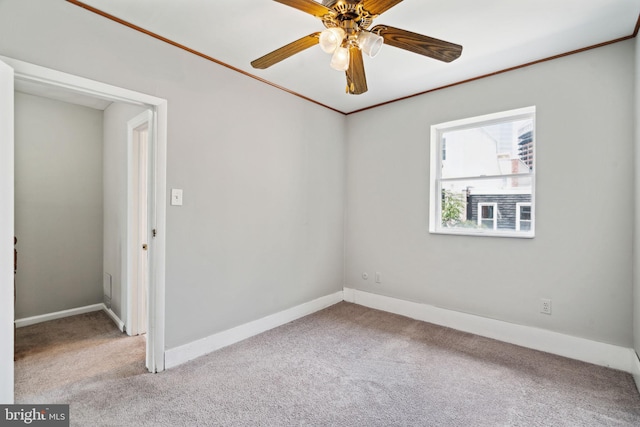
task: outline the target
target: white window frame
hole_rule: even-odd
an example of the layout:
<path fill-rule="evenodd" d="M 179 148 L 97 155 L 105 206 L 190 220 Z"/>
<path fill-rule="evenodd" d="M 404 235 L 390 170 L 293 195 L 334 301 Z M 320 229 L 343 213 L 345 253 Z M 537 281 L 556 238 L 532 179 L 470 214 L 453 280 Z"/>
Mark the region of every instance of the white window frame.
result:
<path fill-rule="evenodd" d="M 536 143 L 535 139 L 536 131 L 536 106 L 528 107 L 447 122 L 431 126 L 430 151 L 430 173 L 429 232 L 436 234 L 447 234 L 481 236 L 491 236 L 525 238 L 533 238 L 535 234 L 535 193 Z M 531 170 L 527 173 L 521 173 L 509 175 L 491 176 L 474 176 L 455 178 L 457 180 L 476 180 L 512 177 L 523 177 L 531 179 L 531 199 L 530 203 L 531 209 L 531 230 L 525 231 L 519 230 L 518 226 L 516 230 L 507 230 L 495 229 L 444 227 L 442 223 L 442 182 L 447 180 L 441 178 L 442 164 L 442 148 L 443 135 L 447 132 L 474 128 L 524 119 L 532 120 L 534 136 L 533 154 L 534 158 Z M 497 221 L 497 206 L 495 212 Z"/>
<path fill-rule="evenodd" d="M 516 203 L 516 230 L 520 232 L 521 226 L 521 207 L 523 207 L 527 206 L 531 207 L 531 203 L 527 202 L 522 202 L 520 203 Z M 533 211 L 531 211 L 531 219 L 529 220 L 524 220 L 525 222 L 529 222 L 533 227 Z"/>
<path fill-rule="evenodd" d="M 493 223 L 491 230 L 497 230 L 498 208 L 498 203 L 478 203 L 478 207 L 477 222 L 479 226 L 482 226 L 482 221 L 491 219 Z M 493 208 L 493 218 L 484 218 L 482 215 L 482 207 L 489 206 Z"/>

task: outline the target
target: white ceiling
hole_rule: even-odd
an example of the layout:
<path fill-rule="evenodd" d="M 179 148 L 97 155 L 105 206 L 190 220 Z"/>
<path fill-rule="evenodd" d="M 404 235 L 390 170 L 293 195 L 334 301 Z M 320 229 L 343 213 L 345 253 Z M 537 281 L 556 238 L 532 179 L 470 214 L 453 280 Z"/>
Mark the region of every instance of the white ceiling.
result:
<path fill-rule="evenodd" d="M 238 69 L 345 113 L 545 58 L 632 35 L 640 13 L 640 0 L 405 0 L 378 17 L 372 25 L 385 24 L 462 45 L 463 51 L 460 58 L 448 64 L 390 46 L 384 46 L 376 58 L 364 58 L 369 91 L 361 95 L 345 94 L 345 74 L 329 68 L 330 57 L 316 45 L 265 70 L 252 69 L 251 61 L 301 37 L 325 29 L 319 19 L 291 7 L 269 0 L 83 0 L 86 4 L 209 56 Z"/>

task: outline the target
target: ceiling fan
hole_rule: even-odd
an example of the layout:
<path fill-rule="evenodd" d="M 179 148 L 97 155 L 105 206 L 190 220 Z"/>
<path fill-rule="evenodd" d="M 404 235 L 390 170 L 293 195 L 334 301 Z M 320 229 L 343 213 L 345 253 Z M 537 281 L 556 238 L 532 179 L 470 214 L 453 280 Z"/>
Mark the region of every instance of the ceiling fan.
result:
<path fill-rule="evenodd" d="M 383 43 L 445 62 L 451 62 L 461 55 L 463 46 L 385 25 L 377 25 L 368 30 L 374 19 L 403 0 L 324 0 L 320 3 L 313 0 L 273 0 L 313 15 L 320 19 L 326 28 L 324 31 L 310 34 L 271 52 L 251 62 L 254 68 L 265 69 L 291 56 L 317 44 L 326 52 L 332 54 L 330 66 L 337 70 L 346 72 L 346 92 L 350 94 L 361 94 L 368 91 L 363 61 L 362 52 L 371 57 L 377 55 Z"/>

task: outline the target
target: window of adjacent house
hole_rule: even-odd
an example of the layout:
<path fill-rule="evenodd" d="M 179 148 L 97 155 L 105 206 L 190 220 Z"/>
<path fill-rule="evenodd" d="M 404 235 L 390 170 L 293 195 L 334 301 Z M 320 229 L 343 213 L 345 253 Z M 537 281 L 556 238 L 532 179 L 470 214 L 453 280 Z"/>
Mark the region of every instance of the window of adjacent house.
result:
<path fill-rule="evenodd" d="M 497 229 L 497 203 L 478 203 L 478 209 L 477 222 L 480 227 L 487 229 Z"/>
<path fill-rule="evenodd" d="M 516 223 L 516 231 L 527 231 L 531 230 L 531 203 L 518 203 L 516 206 L 516 216 L 517 214 Z"/>
<path fill-rule="evenodd" d="M 431 169 L 430 232 L 434 233 L 520 237 L 534 237 L 535 215 L 535 106 L 440 124 L 431 127 Z"/>

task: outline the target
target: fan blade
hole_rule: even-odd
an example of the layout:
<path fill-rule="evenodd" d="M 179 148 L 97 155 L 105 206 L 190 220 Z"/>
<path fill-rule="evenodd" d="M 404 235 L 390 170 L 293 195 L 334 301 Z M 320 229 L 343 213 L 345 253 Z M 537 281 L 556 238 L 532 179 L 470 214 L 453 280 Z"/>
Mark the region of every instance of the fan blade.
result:
<path fill-rule="evenodd" d="M 364 9 L 372 14 L 377 15 L 381 14 L 396 5 L 403 0 L 364 0 Z"/>
<path fill-rule="evenodd" d="M 381 35 L 384 39 L 384 43 L 392 46 L 436 59 L 445 62 L 450 62 L 458 58 L 462 52 L 462 46 L 452 43 L 408 31 L 384 25 L 377 25 L 369 31 Z"/>
<path fill-rule="evenodd" d="M 273 0 L 275 1 L 289 6 L 318 17 L 322 17 L 332 12 L 330 9 L 323 5 L 312 0 Z"/>
<path fill-rule="evenodd" d="M 362 54 L 361 50 L 356 47 L 350 47 L 349 50 L 350 55 L 349 66 L 346 72 L 347 84 L 347 93 L 352 94 L 362 94 L 368 91 L 366 79 Z"/>
<path fill-rule="evenodd" d="M 315 45 L 318 44 L 319 36 L 320 33 L 317 32 L 301 38 L 269 53 L 251 62 L 252 67 L 260 69 L 265 69 L 289 57 Z"/>

